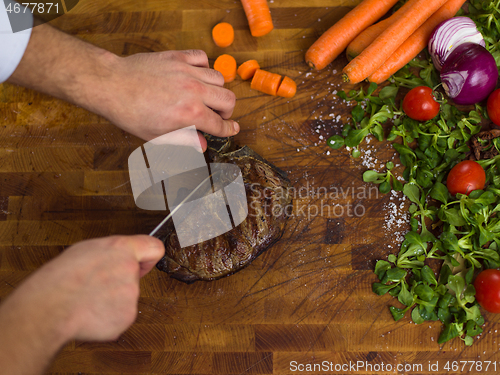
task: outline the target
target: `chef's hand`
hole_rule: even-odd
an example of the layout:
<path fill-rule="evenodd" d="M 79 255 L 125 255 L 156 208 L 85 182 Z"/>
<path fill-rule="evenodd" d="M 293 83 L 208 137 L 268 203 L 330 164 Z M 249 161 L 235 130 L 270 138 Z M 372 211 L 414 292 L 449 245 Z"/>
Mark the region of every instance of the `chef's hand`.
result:
<path fill-rule="evenodd" d="M 235 135 L 239 130 L 238 124 L 230 119 L 235 105 L 235 96 L 230 90 L 223 88 L 224 80 L 220 73 L 209 68 L 208 59 L 205 53 L 199 50 L 158 52 L 121 57 L 62 32 L 47 24 L 43 24 L 32 29 L 32 34 L 26 51 L 18 67 L 7 81 L 34 89 L 71 102 L 103 116 L 122 129 L 147 141 L 171 131 L 188 126 L 195 125 L 197 129 L 216 136 L 224 137 Z"/>
<path fill-rule="evenodd" d="M 110 99 L 105 106 L 102 101 L 97 102 L 97 111 L 123 129 L 146 140 L 152 139 L 169 132 L 192 125 L 198 129 L 214 135 L 226 137 L 238 133 L 239 127 L 235 121 L 230 120 L 235 104 L 235 96 L 232 91 L 224 88 L 224 79 L 220 73 L 209 68 L 208 58 L 204 51 L 197 50 L 173 51 L 132 55 L 118 60 L 105 90 Z"/>
<path fill-rule="evenodd" d="M 164 245 L 160 240 L 146 235 L 136 236 L 115 236 L 81 242 L 69 248 L 58 257 L 39 270 L 29 282 L 38 289 L 40 285 L 45 285 L 47 290 L 52 290 L 46 297 L 45 301 L 53 299 L 53 304 L 66 312 L 62 320 L 66 324 L 65 331 L 73 338 L 81 340 L 114 340 L 133 323 L 137 314 L 137 304 L 139 296 L 139 279 L 149 272 L 164 254 Z"/>
<path fill-rule="evenodd" d="M 6 374 L 41 374 L 53 357 L 64 344 L 72 339 L 98 341 L 114 340 L 133 323 L 137 315 L 140 277 L 149 272 L 164 254 L 164 247 L 162 242 L 150 236 L 140 235 L 136 236 L 118 236 L 84 241 L 70 247 L 57 257 L 43 266 L 24 281 L 0 306 L 0 362 Z"/>

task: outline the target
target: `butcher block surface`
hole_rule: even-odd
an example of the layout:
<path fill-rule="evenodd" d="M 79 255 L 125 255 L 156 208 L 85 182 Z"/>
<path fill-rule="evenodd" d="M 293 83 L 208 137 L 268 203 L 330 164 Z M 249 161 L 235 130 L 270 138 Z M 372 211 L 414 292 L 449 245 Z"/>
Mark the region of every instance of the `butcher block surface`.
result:
<path fill-rule="evenodd" d="M 184 284 L 155 269 L 141 280 L 138 320 L 115 343 L 69 342 L 57 356 L 47 374 L 329 374 L 390 374 L 499 373 L 500 362 L 486 370 L 486 361 L 500 361 L 499 317 L 485 313 L 485 332 L 468 348 L 459 338 L 443 345 L 436 343 L 442 326 L 438 323 L 412 324 L 408 316 L 395 323 L 387 306 L 399 303 L 389 296 L 377 297 L 372 291 L 374 262 L 396 251 L 407 228 L 406 203 L 400 194 L 380 194 L 374 186 L 363 183 L 362 172 L 370 168 L 380 168 L 395 155 L 390 144 L 377 142 L 373 137 L 361 145 L 361 158 L 353 159 L 347 150 L 330 150 L 325 139 L 340 132 L 350 113 L 350 105 L 334 95 L 338 90 L 354 88 L 342 83 L 341 70 L 347 61 L 343 55 L 321 72 L 311 71 L 304 62 L 304 53 L 319 35 L 360 1 L 354 0 L 269 0 L 275 29 L 265 37 L 252 38 L 239 0 L 82 0 L 72 11 L 50 23 L 66 32 L 123 56 L 130 54 L 178 49 L 204 49 L 212 62 L 222 53 L 230 53 L 239 63 L 256 58 L 263 69 L 292 77 L 297 84 L 297 95 L 291 99 L 269 96 L 250 89 L 250 83 L 238 78 L 227 86 L 238 98 L 233 117 L 242 126 L 236 142 L 247 145 L 287 173 L 294 188 L 294 209 L 282 239 L 242 271 L 217 281 Z M 144 142 L 116 128 L 103 118 L 54 98 L 4 83 L 0 88 L 0 298 L 4 299 L 27 276 L 69 246 L 81 240 L 115 234 L 147 234 L 163 219 L 165 212 L 145 211 L 135 207 L 127 169 L 128 156 Z M 219 21 L 231 22 L 235 29 L 235 42 L 225 50 L 212 43 L 211 28 Z M 482 362 L 482 371 L 466 366 L 461 361 Z M 457 372 L 450 368 L 454 360 L 458 365 Z"/>

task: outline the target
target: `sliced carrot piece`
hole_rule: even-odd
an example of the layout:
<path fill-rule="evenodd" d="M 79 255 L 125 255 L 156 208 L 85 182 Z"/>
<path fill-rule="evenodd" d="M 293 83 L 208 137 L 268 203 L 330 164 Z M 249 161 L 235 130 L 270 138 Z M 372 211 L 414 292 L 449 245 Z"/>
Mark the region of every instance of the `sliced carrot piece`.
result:
<path fill-rule="evenodd" d="M 247 80 L 253 77 L 256 71 L 257 70 L 261 68 L 256 60 L 248 60 L 240 65 L 237 70 L 237 74 L 244 80 Z"/>
<path fill-rule="evenodd" d="M 216 25 L 212 30 L 212 36 L 215 43 L 218 47 L 222 47 L 224 48 L 229 46 L 233 43 L 234 39 L 234 30 L 231 24 L 225 22 L 221 22 Z"/>
<path fill-rule="evenodd" d="M 290 78 L 286 76 L 283 79 L 283 80 L 279 86 L 277 93 L 278 96 L 280 96 L 288 98 L 295 96 L 297 88 L 295 81 L 294 81 Z"/>
<path fill-rule="evenodd" d="M 305 55 L 305 62 L 312 68 L 319 70 L 323 69 L 337 57 L 359 33 L 385 15 L 399 0 L 364 0 L 359 4 L 325 32 L 321 36 L 308 50 Z"/>
<path fill-rule="evenodd" d="M 277 94 L 278 88 L 282 79 L 281 75 L 262 70 L 263 69 L 258 69 L 255 73 L 252 79 L 251 84 L 251 88 L 262 92 L 268 94 L 276 96 Z"/>
<path fill-rule="evenodd" d="M 237 65 L 236 60 L 232 56 L 227 54 L 223 54 L 218 57 L 215 61 L 214 65 L 214 69 L 218 71 L 223 75 L 225 83 L 231 82 L 236 78 Z"/>
<path fill-rule="evenodd" d="M 266 0 L 241 0 L 249 25 L 252 36 L 259 37 L 268 34 L 274 28 L 269 7 Z"/>

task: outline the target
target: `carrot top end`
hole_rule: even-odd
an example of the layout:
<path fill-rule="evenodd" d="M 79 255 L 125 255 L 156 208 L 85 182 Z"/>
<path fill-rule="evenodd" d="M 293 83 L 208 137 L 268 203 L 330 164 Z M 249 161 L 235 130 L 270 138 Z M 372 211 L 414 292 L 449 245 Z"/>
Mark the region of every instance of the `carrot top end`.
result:
<path fill-rule="evenodd" d="M 306 62 L 310 68 L 311 68 L 316 70 L 315 64 L 311 61 L 306 61 Z"/>

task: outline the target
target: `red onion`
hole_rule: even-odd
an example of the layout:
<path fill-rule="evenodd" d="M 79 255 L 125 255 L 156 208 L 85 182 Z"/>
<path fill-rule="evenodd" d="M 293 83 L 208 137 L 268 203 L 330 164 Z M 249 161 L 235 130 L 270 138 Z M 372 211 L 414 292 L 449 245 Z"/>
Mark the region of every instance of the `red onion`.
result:
<path fill-rule="evenodd" d="M 496 85 L 498 77 L 498 70 L 494 58 L 483 46 L 473 43 L 464 43 L 455 48 L 449 56 L 444 64 L 440 75 L 442 83 L 447 95 L 454 100 L 455 103 L 465 105 L 477 103 L 487 98 L 489 94 L 493 91 Z"/>
<path fill-rule="evenodd" d="M 447 58 L 455 48 L 464 43 L 474 43 L 485 46 L 485 42 L 481 34 L 478 30 L 473 20 L 467 17 L 454 17 L 440 23 L 434 30 L 430 37 L 428 44 L 428 49 L 434 65 L 438 71 L 440 71 Z"/>

